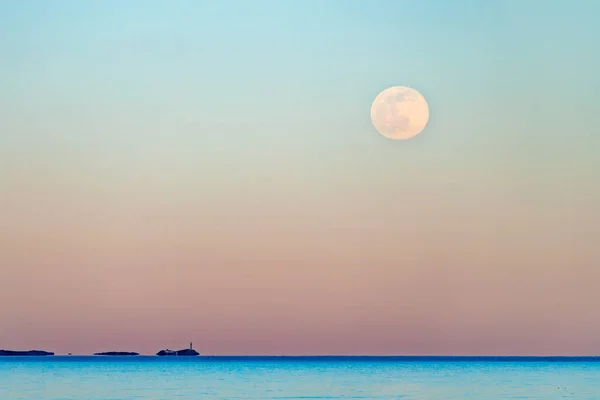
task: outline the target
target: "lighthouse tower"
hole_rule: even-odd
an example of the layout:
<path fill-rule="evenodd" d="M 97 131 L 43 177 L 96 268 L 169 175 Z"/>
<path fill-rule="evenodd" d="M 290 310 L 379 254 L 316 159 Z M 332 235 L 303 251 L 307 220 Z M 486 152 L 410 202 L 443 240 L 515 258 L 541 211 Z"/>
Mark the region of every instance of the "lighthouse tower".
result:
<path fill-rule="evenodd" d="M 190 348 L 188 349 L 193 350 L 192 343 L 191 341 L 190 344 Z"/>

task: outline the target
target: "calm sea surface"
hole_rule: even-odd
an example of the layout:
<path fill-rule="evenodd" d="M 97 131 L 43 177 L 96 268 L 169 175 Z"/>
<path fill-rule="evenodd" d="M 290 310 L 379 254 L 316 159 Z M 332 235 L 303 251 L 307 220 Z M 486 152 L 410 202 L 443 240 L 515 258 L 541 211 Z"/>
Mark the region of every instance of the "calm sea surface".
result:
<path fill-rule="evenodd" d="M 195 358 L 125 357 L 55 357 L 0 357 L 0 400 L 35 399 L 67 400 L 74 399 L 96 400 L 103 399 L 119 400 L 136 399 L 150 400 L 225 399 L 475 399 L 481 400 L 526 399 L 552 400 L 557 399 L 579 399 L 600 400 L 600 359 L 500 359 L 408 358 L 257 358 L 232 357 L 224 358 L 200 357 Z"/>

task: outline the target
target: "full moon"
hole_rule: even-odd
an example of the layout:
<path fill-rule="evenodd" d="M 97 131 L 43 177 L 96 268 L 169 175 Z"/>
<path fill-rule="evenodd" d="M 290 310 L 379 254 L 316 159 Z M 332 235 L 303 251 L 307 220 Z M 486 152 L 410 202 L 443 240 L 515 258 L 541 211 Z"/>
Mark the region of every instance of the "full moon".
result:
<path fill-rule="evenodd" d="M 371 118 L 373 125 L 378 132 L 389 139 L 400 140 L 409 139 L 419 134 L 426 127 L 429 117 L 429 108 L 426 100 L 419 92 L 414 89 L 403 86 L 396 86 L 384 90 L 374 100 L 371 107 Z"/>

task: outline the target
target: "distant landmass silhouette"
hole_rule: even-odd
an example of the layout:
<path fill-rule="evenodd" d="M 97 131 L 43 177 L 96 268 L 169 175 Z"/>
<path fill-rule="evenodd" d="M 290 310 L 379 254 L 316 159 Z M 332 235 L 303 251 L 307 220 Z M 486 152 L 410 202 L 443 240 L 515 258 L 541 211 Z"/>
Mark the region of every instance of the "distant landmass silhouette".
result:
<path fill-rule="evenodd" d="M 197 351 L 188 349 L 184 349 L 175 351 L 167 349 L 165 350 L 161 350 L 155 355 L 160 356 L 198 356 L 199 354 Z"/>
<path fill-rule="evenodd" d="M 53 352 L 49 352 L 38 350 L 19 351 L 5 350 L 0 350 L 0 356 L 53 356 L 54 354 Z"/>
<path fill-rule="evenodd" d="M 176 351 L 167 349 L 159 351 L 156 355 L 159 356 L 198 356 L 199 354 L 197 351 L 193 350 L 192 343 L 190 343 L 190 347 L 187 349 L 178 350 Z"/>
<path fill-rule="evenodd" d="M 0 349 L 0 356 L 54 356 L 56 353 L 38 350 L 17 351 Z M 191 342 L 189 349 L 175 350 L 171 350 L 167 349 L 159 351 L 156 355 L 159 356 L 199 356 L 199 353 L 193 349 Z M 139 356 L 140 354 L 136 352 L 109 351 L 107 352 L 100 352 L 92 354 L 95 356 Z M 71 353 L 67 354 L 71 356 Z"/>

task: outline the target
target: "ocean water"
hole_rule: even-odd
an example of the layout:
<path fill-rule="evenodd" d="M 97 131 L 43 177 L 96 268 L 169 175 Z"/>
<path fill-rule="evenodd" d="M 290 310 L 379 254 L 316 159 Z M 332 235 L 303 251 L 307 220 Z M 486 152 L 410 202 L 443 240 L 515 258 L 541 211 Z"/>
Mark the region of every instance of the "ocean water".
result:
<path fill-rule="evenodd" d="M 479 400 L 532 399 L 546 400 L 563 399 L 600 400 L 600 359 L 537 359 L 421 358 L 417 357 L 401 358 L 355 358 L 323 357 L 309 358 L 181 357 L 99 357 L 55 356 L 51 357 L 0 357 L 0 400 L 117 400 L 277 399 L 475 399 Z"/>

